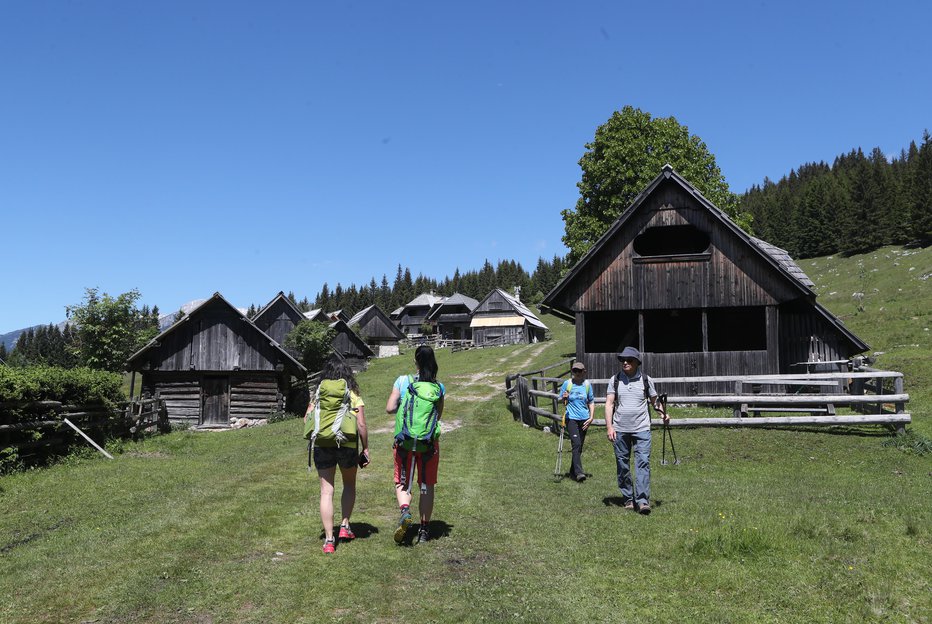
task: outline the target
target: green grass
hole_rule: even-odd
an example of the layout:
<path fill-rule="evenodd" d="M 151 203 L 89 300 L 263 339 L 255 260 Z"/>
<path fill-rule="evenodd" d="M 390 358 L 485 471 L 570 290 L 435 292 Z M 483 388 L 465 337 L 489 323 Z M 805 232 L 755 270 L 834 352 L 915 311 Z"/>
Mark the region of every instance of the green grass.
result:
<path fill-rule="evenodd" d="M 412 369 L 412 353 L 376 362 L 360 378 L 372 435 L 373 464 L 361 472 L 354 525 L 360 538 L 326 558 L 322 554 L 316 476 L 308 474 L 298 419 L 223 434 L 179 432 L 119 446 L 115 462 L 84 455 L 57 466 L 0 477 L 0 622 L 398 622 L 518 621 L 537 622 L 925 622 L 932 611 L 932 456 L 915 450 L 930 434 L 928 384 L 913 379 L 924 374 L 929 344 L 915 313 L 865 298 L 863 313 L 848 309 L 840 286 L 827 305 L 845 316 L 850 327 L 883 354 L 878 365 L 905 371 L 914 439 L 897 445 L 883 429 L 703 429 L 674 431 L 680 466 L 659 466 L 660 440 L 655 443 L 653 469 L 654 513 L 645 518 L 618 508 L 612 452 L 602 430 L 591 432 L 584 460 L 593 477 L 583 484 L 553 480 L 556 436 L 516 424 L 502 396 L 504 374 L 551 364 L 573 350 L 573 327 L 545 316 L 556 340 L 544 344 L 438 354 L 441 376 L 450 393 L 444 420 L 461 426 L 444 434 L 433 531 L 438 538 L 423 547 L 397 547 L 390 538 L 397 515 L 391 480 L 389 416 L 382 409 L 394 377 Z M 860 258 L 834 259 L 804 267 L 818 283 L 849 274 Z M 928 303 L 928 281 L 920 281 L 909 296 Z M 830 261 L 838 272 L 822 278 L 818 269 Z M 909 289 L 908 274 L 890 282 Z"/>

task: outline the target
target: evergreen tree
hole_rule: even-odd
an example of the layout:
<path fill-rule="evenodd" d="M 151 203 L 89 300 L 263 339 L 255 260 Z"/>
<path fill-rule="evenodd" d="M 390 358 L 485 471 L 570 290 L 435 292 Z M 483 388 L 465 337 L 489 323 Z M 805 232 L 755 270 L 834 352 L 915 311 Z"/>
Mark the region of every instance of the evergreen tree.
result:
<path fill-rule="evenodd" d="M 910 191 L 907 203 L 909 207 L 909 233 L 912 239 L 916 240 L 923 244 L 928 244 L 932 238 L 932 138 L 927 129 L 923 135 L 923 144 L 910 158 Z"/>

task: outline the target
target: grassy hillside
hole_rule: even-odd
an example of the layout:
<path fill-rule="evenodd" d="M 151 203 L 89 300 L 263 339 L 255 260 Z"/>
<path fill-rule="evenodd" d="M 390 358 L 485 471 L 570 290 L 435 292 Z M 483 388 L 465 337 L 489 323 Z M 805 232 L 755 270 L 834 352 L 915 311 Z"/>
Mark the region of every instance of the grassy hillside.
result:
<path fill-rule="evenodd" d="M 584 463 L 594 476 L 583 484 L 553 480 L 556 437 L 515 423 L 502 396 L 504 374 L 551 364 L 573 349 L 573 327 L 544 316 L 556 339 L 549 343 L 438 355 L 441 375 L 449 390 L 436 509 L 431 529 L 436 539 L 421 547 L 397 547 L 390 538 L 397 516 L 391 482 L 389 418 L 383 408 L 393 379 L 413 366 L 411 354 L 375 362 L 360 378 L 372 431 L 373 464 L 362 472 L 354 524 L 359 539 L 326 558 L 321 552 L 316 475 L 308 475 L 298 420 L 255 429 L 217 433 L 180 432 L 121 447 L 115 462 L 86 456 L 52 468 L 0 477 L 0 622 L 396 622 L 403 619 L 421 622 L 744 622 L 927 621 L 932 609 L 929 571 L 932 567 L 932 457 L 896 448 L 882 428 L 674 431 L 681 466 L 659 466 L 659 439 L 653 469 L 654 513 L 644 518 L 619 508 L 611 449 L 601 429 L 588 439 Z M 876 258 L 822 259 L 804 263 L 828 305 L 879 352 L 879 366 L 904 370 L 916 428 L 929 436 L 928 339 L 929 282 L 918 278 L 930 270 L 927 250 L 906 256 L 900 250 L 883 250 Z M 860 311 L 849 300 L 855 284 L 868 290 Z"/>

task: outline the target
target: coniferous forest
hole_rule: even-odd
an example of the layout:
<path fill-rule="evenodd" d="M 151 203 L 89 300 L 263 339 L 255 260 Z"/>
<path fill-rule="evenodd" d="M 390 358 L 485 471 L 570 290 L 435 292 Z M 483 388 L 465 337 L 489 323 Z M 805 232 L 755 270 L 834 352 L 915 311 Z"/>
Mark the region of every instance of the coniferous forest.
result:
<path fill-rule="evenodd" d="M 755 235 L 786 250 L 797 259 L 840 253 L 847 255 L 868 251 L 889 244 L 928 244 L 932 238 L 932 138 L 926 130 L 920 147 L 913 141 L 892 161 L 877 147 L 866 156 L 860 148 L 836 157 L 831 166 L 824 162 L 804 164 L 775 183 L 766 178 L 762 186 L 755 185 L 742 196 L 742 209 L 752 214 Z"/>

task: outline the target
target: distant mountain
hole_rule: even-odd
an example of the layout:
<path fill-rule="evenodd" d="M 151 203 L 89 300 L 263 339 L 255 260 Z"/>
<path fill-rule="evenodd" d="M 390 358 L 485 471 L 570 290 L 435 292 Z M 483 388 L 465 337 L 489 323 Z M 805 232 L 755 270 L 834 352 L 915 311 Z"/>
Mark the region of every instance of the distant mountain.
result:
<path fill-rule="evenodd" d="M 0 342 L 5 346 L 8 351 L 12 350 L 20 336 L 31 329 L 35 330 L 41 327 L 49 325 L 45 324 L 43 325 L 37 325 L 16 330 L 4 334 L 0 334 Z M 60 330 L 64 330 L 64 327 L 69 323 L 66 321 L 62 321 L 56 324 Z"/>

